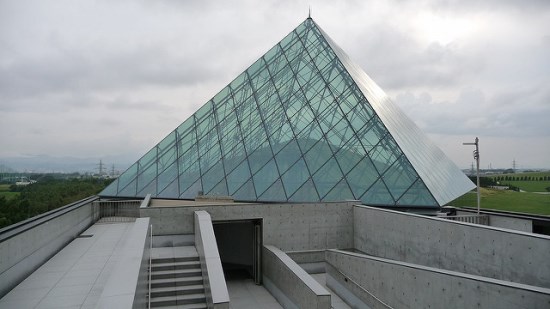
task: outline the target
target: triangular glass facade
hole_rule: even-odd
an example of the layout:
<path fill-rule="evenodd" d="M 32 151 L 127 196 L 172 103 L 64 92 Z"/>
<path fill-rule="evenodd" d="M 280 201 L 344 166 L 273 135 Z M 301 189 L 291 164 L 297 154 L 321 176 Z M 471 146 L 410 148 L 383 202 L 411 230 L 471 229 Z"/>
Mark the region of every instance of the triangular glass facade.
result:
<path fill-rule="evenodd" d="M 360 200 L 366 205 L 400 207 L 436 207 L 444 203 L 428 187 L 369 101 L 368 96 L 347 65 L 342 53 L 309 17 L 294 30 L 247 69 L 133 165 L 99 195 L 106 196 L 141 197 L 151 193 L 153 197 L 192 199 L 199 195 L 230 196 L 239 201 L 302 202 L 337 201 L 352 199 Z M 454 176 L 457 172 L 445 170 L 441 173 Z M 464 192 L 472 188 L 460 183 Z"/>

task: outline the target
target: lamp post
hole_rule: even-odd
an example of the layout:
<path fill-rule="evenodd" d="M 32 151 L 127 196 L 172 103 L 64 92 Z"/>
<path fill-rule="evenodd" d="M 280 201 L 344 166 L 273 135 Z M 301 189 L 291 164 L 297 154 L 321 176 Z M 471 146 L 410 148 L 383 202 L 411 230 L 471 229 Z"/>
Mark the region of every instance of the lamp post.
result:
<path fill-rule="evenodd" d="M 477 170 L 476 175 L 477 173 L 477 212 L 479 216 L 480 210 L 480 185 L 479 168 L 480 164 L 479 145 L 479 140 L 477 136 L 474 143 L 463 143 L 463 145 L 475 145 L 476 148 L 473 153 L 474 159 L 476 159 Z"/>

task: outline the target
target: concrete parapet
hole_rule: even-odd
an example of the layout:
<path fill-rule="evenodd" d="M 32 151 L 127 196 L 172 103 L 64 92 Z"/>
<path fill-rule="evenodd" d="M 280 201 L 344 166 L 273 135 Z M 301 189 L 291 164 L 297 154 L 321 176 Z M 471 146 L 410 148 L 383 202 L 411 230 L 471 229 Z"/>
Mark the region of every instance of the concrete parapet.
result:
<path fill-rule="evenodd" d="M 228 309 L 230 300 L 217 245 L 210 215 L 205 211 L 194 211 L 194 218 L 195 244 L 201 263 L 201 267 L 206 297 L 208 308 L 224 309 Z"/>
<path fill-rule="evenodd" d="M 71 241 L 96 221 L 99 213 L 92 204 L 98 197 L 91 197 L 51 211 L 5 228 L 0 230 L 0 297 L 2 297 Z"/>
<path fill-rule="evenodd" d="M 263 248 L 263 264 L 262 268 L 264 285 L 279 302 L 286 308 L 314 308 L 318 309 L 327 308 L 331 308 L 331 297 L 329 292 L 307 273 L 286 254 L 274 246 L 266 245 Z"/>
<path fill-rule="evenodd" d="M 351 201 L 343 202 L 311 203 L 252 204 L 239 203 L 204 205 L 186 205 L 176 206 L 177 201 L 172 201 L 172 206 L 153 206 L 159 204 L 159 200 L 152 200 L 153 207 L 140 208 L 140 217 L 151 217 L 152 223 L 156 227 L 154 235 L 194 234 L 193 215 L 194 211 L 205 210 L 210 214 L 213 221 L 228 220 L 242 220 L 262 218 L 263 225 L 264 243 L 273 245 L 284 251 L 319 250 L 329 248 L 353 248 L 353 214 L 352 207 L 356 202 Z"/>
<path fill-rule="evenodd" d="M 124 247 L 118 259 L 113 272 L 108 279 L 98 302 L 97 308 L 147 308 L 148 280 L 148 272 L 150 256 L 151 230 L 150 222 L 149 218 L 138 218 L 135 222 L 126 238 Z"/>
<path fill-rule="evenodd" d="M 341 286 L 372 308 L 498 308 L 502 309 L 525 308 L 550 308 L 550 289 L 515 283 L 424 266 L 338 250 L 327 250 L 326 254 L 327 266 L 327 285 L 338 293 L 340 297 L 350 301 L 345 295 L 341 295 L 337 292 Z"/>
<path fill-rule="evenodd" d="M 500 228 L 446 220 L 442 219 L 363 206 L 354 206 L 354 247 L 364 253 L 384 258 L 491 278 L 543 287 L 550 289 L 550 236 L 541 235 Z"/>

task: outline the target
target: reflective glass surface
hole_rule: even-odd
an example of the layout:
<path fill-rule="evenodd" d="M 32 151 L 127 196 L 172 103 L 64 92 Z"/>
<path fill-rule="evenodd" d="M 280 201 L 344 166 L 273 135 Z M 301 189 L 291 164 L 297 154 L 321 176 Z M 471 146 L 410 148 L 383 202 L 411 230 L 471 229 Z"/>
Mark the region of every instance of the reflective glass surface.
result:
<path fill-rule="evenodd" d="M 427 146 L 422 134 L 404 114 L 395 111 L 396 106 L 385 107 L 387 99 L 375 84 L 356 66 L 347 57 L 312 20 L 308 18 L 159 143 L 100 194 L 106 196 L 142 197 L 149 193 L 154 197 L 192 199 L 199 195 L 230 196 L 239 201 L 302 202 L 337 201 L 356 199 L 373 206 L 410 207 L 437 207 L 447 198 L 454 198 L 471 189 L 459 181 L 459 195 L 435 192 L 448 189 L 433 184 L 434 182 L 449 183 L 458 169 L 445 163 L 440 172 L 421 158 L 433 159 L 435 150 Z M 423 142 L 415 146 L 417 139 Z"/>

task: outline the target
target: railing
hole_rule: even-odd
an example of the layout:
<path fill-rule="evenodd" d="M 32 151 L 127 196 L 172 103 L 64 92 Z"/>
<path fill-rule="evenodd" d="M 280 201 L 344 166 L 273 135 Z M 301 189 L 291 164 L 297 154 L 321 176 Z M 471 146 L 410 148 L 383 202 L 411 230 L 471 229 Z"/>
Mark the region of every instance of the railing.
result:
<path fill-rule="evenodd" d="M 152 258 L 153 238 L 153 226 L 151 223 L 150 228 L 150 238 L 149 257 L 149 264 L 148 283 L 148 309 L 152 308 L 151 307 L 151 289 L 152 281 L 151 283 L 152 277 Z"/>
<path fill-rule="evenodd" d="M 463 215 L 445 216 L 438 217 L 440 218 L 448 220 L 463 222 L 476 224 L 483 225 L 489 225 L 489 216 L 487 215 L 479 215 L 476 214 L 472 215 Z"/>
<path fill-rule="evenodd" d="M 119 222 L 132 221 L 140 217 L 139 208 L 142 202 L 141 200 L 118 200 L 116 201 L 98 201 L 94 202 L 94 207 L 98 212 L 98 218 L 103 222 Z"/>
<path fill-rule="evenodd" d="M 335 267 L 329 263 L 328 263 L 332 268 L 332 270 L 339 274 L 343 279 L 344 277 L 346 282 L 350 281 L 355 287 L 366 293 L 376 302 L 377 302 L 378 307 L 376 308 L 380 307 L 389 309 L 393 309 L 395 308 L 391 306 L 382 300 L 362 286 L 357 282 L 348 276 L 343 273 Z"/>

